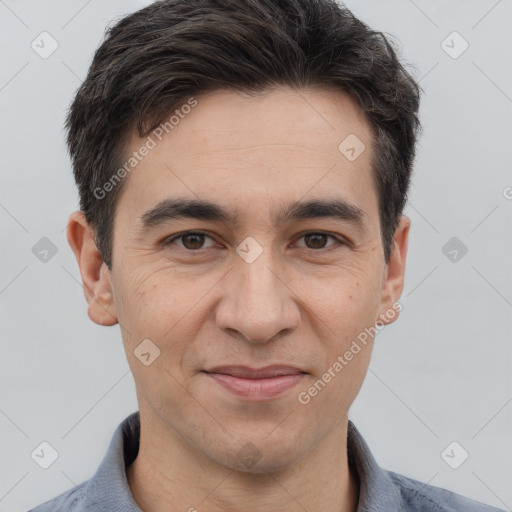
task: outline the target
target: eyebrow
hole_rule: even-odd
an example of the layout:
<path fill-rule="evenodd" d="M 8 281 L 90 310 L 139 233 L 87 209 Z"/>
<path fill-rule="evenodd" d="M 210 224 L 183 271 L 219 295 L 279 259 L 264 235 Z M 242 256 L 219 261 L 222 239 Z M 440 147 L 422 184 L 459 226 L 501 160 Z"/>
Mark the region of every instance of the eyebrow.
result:
<path fill-rule="evenodd" d="M 147 231 L 166 222 L 178 219 L 192 219 L 222 222 L 235 226 L 239 224 L 239 212 L 208 201 L 177 197 L 179 198 L 166 198 L 144 213 L 138 218 L 139 234 L 142 235 Z M 317 200 L 293 202 L 280 208 L 272 217 L 273 223 L 277 226 L 289 222 L 321 218 L 330 218 L 350 223 L 362 229 L 367 219 L 365 211 L 343 199 Z"/>

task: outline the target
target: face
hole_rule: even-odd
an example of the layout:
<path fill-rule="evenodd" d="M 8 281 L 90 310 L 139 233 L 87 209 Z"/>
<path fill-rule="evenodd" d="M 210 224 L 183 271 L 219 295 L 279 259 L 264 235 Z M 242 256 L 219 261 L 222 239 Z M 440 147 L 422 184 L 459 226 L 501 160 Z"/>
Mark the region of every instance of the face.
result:
<path fill-rule="evenodd" d="M 372 134 L 363 114 L 349 97 L 339 92 L 315 90 L 297 92 L 283 88 L 252 99 L 227 90 L 196 97 L 197 105 L 168 132 L 150 135 L 156 144 L 130 173 L 116 208 L 112 273 L 102 263 L 79 214 L 73 217 L 67 236 L 81 263 L 82 277 L 88 282 L 89 318 L 103 325 L 120 324 L 127 358 L 135 379 L 141 416 L 181 439 L 191 453 L 200 454 L 224 466 L 252 471 L 267 471 L 286 467 L 305 456 L 346 422 L 348 409 L 359 391 L 368 367 L 377 319 L 383 325 L 397 318 L 396 302 L 402 290 L 409 220 L 402 216 L 388 265 L 384 259 L 378 211 L 378 198 L 370 167 Z M 258 369 L 272 365 L 290 365 L 303 372 L 297 376 L 253 381 L 220 376 L 211 370 L 221 365 L 242 366 Z M 338 147 L 352 133 L 367 147 L 357 158 Z M 148 141 L 132 136 L 127 158 Z M 243 454 L 249 449 L 257 463 L 249 467 Z"/>

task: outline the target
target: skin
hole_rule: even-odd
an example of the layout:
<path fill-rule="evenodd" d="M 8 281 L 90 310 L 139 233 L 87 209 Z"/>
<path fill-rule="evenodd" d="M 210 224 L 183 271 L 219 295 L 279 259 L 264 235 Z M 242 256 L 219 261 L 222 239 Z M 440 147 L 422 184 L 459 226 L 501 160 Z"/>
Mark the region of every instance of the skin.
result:
<path fill-rule="evenodd" d="M 377 194 L 370 167 L 372 133 L 361 109 L 344 93 L 318 89 L 297 91 L 281 87 L 254 98 L 224 90 L 197 97 L 198 104 L 133 170 L 120 197 L 115 216 L 112 272 L 103 262 L 82 212 L 72 213 L 66 235 L 79 263 L 90 319 L 101 326 L 120 324 L 128 363 L 134 375 L 141 418 L 140 455 L 126 472 L 134 498 L 145 512 L 172 510 L 218 512 L 248 510 L 265 512 L 307 510 L 342 512 L 356 510 L 360 484 L 346 457 L 348 411 L 362 385 L 370 362 L 373 339 L 306 405 L 297 401 L 298 394 L 309 389 L 366 328 L 395 321 L 399 313 L 385 316 L 402 294 L 410 220 L 403 215 L 394 236 L 391 258 L 386 265 L 381 240 Z M 308 373 L 297 386 L 266 402 L 249 402 L 223 389 L 200 370 L 227 363 L 259 367 L 275 363 L 297 365 Z M 191 219 L 171 220 L 140 236 L 138 218 L 164 198 L 179 196 L 207 200 L 239 210 L 238 225 Z M 366 212 L 362 230 L 349 222 L 328 218 L 312 219 L 273 226 L 271 212 L 293 200 L 335 198 L 344 199 Z M 339 143 L 354 133 L 368 148 L 352 163 L 338 149 Z M 133 353 L 137 346 L 147 337 L 160 349 L 160 356 L 146 367 Z M 250 235 L 264 250 L 254 262 L 248 263 L 235 252 L 238 245 Z M 250 441 L 261 456 L 253 466 L 247 467 L 237 454 Z M 160 243 L 172 235 L 197 230 L 207 234 L 203 242 L 181 238 L 166 246 Z M 346 239 L 349 243 L 337 246 L 335 238 L 312 240 L 303 235 L 319 231 Z M 133 134 L 127 155 L 145 142 Z"/>

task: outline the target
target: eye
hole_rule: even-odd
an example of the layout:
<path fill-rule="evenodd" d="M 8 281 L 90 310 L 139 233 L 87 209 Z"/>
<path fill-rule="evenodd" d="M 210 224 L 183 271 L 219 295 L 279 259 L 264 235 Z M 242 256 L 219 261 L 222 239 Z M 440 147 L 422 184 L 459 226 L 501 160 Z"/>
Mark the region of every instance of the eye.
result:
<path fill-rule="evenodd" d="M 183 249 L 190 252 L 197 252 L 202 249 L 208 248 L 214 245 L 204 246 L 205 239 L 209 239 L 213 241 L 212 237 L 202 232 L 190 231 L 174 235 L 162 242 L 164 246 L 175 245 L 178 240 L 181 242 L 178 246 Z M 347 244 L 344 241 L 336 236 L 321 232 L 310 232 L 300 236 L 297 240 L 304 239 L 306 244 L 304 247 L 313 251 L 326 250 L 334 250 L 338 246 L 343 246 Z M 326 245 L 328 239 L 334 240 L 334 244 Z"/>
<path fill-rule="evenodd" d="M 304 239 L 306 244 L 306 248 L 313 250 L 323 250 L 321 249 L 331 250 L 332 245 L 345 245 L 344 241 L 339 238 L 329 234 L 321 232 L 310 232 L 301 236 L 298 240 Z M 329 238 L 334 240 L 335 243 L 330 246 L 326 246 L 327 239 Z"/>
<path fill-rule="evenodd" d="M 181 248 L 192 252 L 204 248 L 203 246 L 205 238 L 213 239 L 209 236 L 204 233 L 200 232 L 191 232 L 186 232 L 175 235 L 168 239 L 164 240 L 163 244 L 166 246 L 173 244 L 177 240 L 181 240 L 182 242 Z"/>

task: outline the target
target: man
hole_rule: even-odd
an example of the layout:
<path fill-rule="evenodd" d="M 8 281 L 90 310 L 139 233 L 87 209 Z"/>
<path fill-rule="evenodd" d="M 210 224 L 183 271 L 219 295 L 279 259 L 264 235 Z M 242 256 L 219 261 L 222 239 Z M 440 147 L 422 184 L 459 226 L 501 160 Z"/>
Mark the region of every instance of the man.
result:
<path fill-rule="evenodd" d="M 119 21 L 107 34 L 70 109 L 67 121 L 68 143 L 80 196 L 80 210 L 70 216 L 67 237 L 79 263 L 90 320 L 103 326 L 120 324 L 126 355 L 135 379 L 139 409 L 119 426 L 98 472 L 90 479 L 33 511 L 298 511 L 491 511 L 496 509 L 380 468 L 348 415 L 368 369 L 375 333 L 399 315 L 410 222 L 403 214 L 419 128 L 419 89 L 386 40 L 332 0 L 169 0 L 157 2 Z"/>

